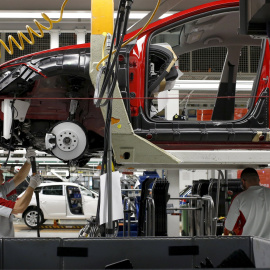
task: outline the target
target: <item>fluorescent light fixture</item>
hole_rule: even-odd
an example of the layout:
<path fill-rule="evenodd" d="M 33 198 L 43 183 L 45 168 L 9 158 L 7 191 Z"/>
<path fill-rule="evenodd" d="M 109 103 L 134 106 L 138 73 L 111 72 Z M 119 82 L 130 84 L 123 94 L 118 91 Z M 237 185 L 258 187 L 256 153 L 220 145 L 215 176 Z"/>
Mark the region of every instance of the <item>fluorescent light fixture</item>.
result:
<path fill-rule="evenodd" d="M 160 17 L 158 18 L 161 19 L 162 19 L 170 16 L 177 13 L 178 12 L 168 12 L 164 14 Z"/>
<path fill-rule="evenodd" d="M 145 17 L 149 12 L 145 11 L 140 11 L 142 12 L 136 11 L 132 12 L 131 11 L 129 18 L 132 19 L 141 19 Z M 117 15 L 117 14 L 115 11 L 114 16 L 115 19 Z"/>
<path fill-rule="evenodd" d="M 11 11 L 13 12 L 7 11 L 0 11 L 0 18 L 3 19 L 38 19 L 43 18 L 41 14 L 42 12 L 43 11 L 30 11 L 32 12 L 26 11 Z M 82 18 L 87 18 L 87 19 L 91 18 L 91 12 L 81 11 L 77 11 L 69 12 L 71 11 L 67 11 L 63 13 L 63 19 L 73 18 L 77 19 Z M 60 11 L 47 11 L 49 12 L 44 12 L 50 19 L 59 19 L 60 15 Z"/>
<path fill-rule="evenodd" d="M 219 81 L 215 80 L 177 80 L 175 85 L 172 90 L 190 90 L 188 91 L 195 90 L 199 90 L 203 91 L 205 90 L 209 91 L 214 90 L 212 91 L 217 91 L 219 86 Z M 239 91 L 252 91 L 253 81 L 237 81 L 236 84 L 236 90 Z"/>
<path fill-rule="evenodd" d="M 30 11 L 17 11 L 1 10 L 0 13 L 0 19 L 41 19 L 42 17 L 41 13 L 44 11 L 37 11 L 37 10 L 29 12 Z M 90 19 L 91 17 L 91 12 L 89 11 L 65 11 L 63 14 L 63 19 Z M 149 11 L 134 11 L 130 13 L 130 19 L 140 19 L 144 18 L 147 14 L 152 13 Z M 43 12 L 48 15 L 50 19 L 59 19 L 60 15 L 60 11 L 46 11 L 48 12 Z M 169 12 L 164 14 L 159 18 L 164 18 L 174 14 L 173 12 Z M 117 14 L 118 13 L 114 12 L 114 18 L 116 18 Z"/>

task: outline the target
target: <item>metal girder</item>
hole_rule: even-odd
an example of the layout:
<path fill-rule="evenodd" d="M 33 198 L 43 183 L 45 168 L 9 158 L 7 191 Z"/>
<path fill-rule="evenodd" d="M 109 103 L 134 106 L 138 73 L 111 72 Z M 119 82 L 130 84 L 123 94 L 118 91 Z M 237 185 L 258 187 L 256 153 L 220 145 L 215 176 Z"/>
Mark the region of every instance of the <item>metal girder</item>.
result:
<path fill-rule="evenodd" d="M 164 164 L 159 167 L 150 163 L 140 164 L 142 165 L 134 164 L 129 164 L 128 167 L 130 170 L 133 166 L 134 168 L 155 169 L 216 169 L 243 169 L 247 167 L 252 167 L 257 169 L 267 167 L 270 163 L 270 150 L 208 150 L 176 150 L 172 151 L 166 151 L 177 158 L 182 161 L 180 164 Z M 123 165 L 122 168 L 126 167 L 128 166 Z"/>

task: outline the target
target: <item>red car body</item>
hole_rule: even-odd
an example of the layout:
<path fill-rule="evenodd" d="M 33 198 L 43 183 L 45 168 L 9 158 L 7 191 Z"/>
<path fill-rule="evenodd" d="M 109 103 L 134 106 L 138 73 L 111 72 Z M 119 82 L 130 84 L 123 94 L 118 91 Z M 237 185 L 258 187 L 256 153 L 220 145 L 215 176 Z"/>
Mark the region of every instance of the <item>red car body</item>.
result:
<path fill-rule="evenodd" d="M 231 18 L 236 19 L 239 14 L 239 0 L 221 0 L 192 8 L 178 13 L 150 24 L 147 28 L 137 39 L 135 45 L 129 45 L 121 51 L 121 58 L 119 62 L 121 75 L 119 81 L 119 85 L 131 123 L 136 134 L 145 138 L 162 148 L 167 150 L 198 149 L 266 149 L 270 148 L 269 125 L 269 65 L 270 57 L 269 44 L 267 40 L 263 41 L 261 49 L 261 57 L 252 91 L 248 96 L 249 102 L 247 113 L 242 119 L 234 119 L 236 73 L 237 65 L 231 62 L 236 57 L 232 57 L 241 46 L 260 46 L 261 40 L 229 32 L 232 27 L 234 31 L 240 26 L 235 26 L 230 22 Z M 44 51 L 18 58 L 0 65 L 0 96 L 2 100 L 7 98 L 28 99 L 32 101 L 27 113 L 25 122 L 16 124 L 14 141 L 11 143 L 13 148 L 31 146 L 42 151 L 47 151 L 44 141 L 45 136 L 57 125 L 63 121 L 75 121 L 85 132 L 87 140 L 87 146 L 73 160 L 82 166 L 87 159 L 103 148 L 104 121 L 100 111 L 93 103 L 94 91 L 89 75 L 90 44 L 82 44 Z M 171 46 L 178 56 L 189 51 L 216 47 L 223 43 L 228 49 L 228 61 L 225 61 L 211 121 L 184 120 L 155 118 L 149 116 L 149 108 L 156 96 L 149 90 L 162 73 L 165 63 L 170 57 L 169 53 L 159 43 L 153 42 L 154 38 L 164 35 L 170 40 L 170 33 L 178 33 L 175 29 L 179 29 L 179 43 L 175 46 Z M 79 105 L 71 120 L 69 110 L 71 100 L 77 100 Z M 154 76 L 150 74 L 150 66 L 152 59 L 157 60 L 154 66 L 159 66 L 161 70 L 154 70 Z M 1 147 L 8 148 L 11 140 L 2 139 Z M 125 39 L 132 37 L 136 32 L 127 35 Z M 165 80 L 170 74 L 170 69 L 165 75 Z M 60 158 L 67 161 L 70 159 Z"/>

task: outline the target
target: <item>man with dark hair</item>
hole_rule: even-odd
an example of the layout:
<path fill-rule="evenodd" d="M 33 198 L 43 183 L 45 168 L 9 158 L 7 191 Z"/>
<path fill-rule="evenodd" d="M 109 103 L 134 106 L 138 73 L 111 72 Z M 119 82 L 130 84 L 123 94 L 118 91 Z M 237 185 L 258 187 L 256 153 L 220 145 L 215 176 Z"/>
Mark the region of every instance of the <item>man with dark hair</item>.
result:
<path fill-rule="evenodd" d="M 270 220 L 270 189 L 260 185 L 260 181 L 259 176 L 256 170 L 252 168 L 247 168 L 242 171 L 241 176 L 242 185 L 244 190 L 243 192 L 236 196 L 231 205 L 225 223 L 224 235 L 234 234 L 241 235 L 253 236 L 257 236 L 265 238 L 270 239 L 270 226 L 269 228 Z"/>

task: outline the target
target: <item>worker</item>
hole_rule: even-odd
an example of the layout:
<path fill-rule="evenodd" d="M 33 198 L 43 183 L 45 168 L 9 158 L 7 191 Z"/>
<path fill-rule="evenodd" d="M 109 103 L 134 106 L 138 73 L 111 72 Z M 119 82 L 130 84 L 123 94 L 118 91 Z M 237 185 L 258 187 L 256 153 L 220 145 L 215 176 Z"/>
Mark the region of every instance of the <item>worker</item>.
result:
<path fill-rule="evenodd" d="M 270 239 L 270 230 L 269 226 L 270 222 L 270 189 L 260 185 L 260 181 L 259 176 L 256 170 L 252 168 L 247 168 L 242 171 L 241 176 L 242 185 L 244 191 L 237 195 L 234 199 L 230 207 L 225 224 L 224 235 L 228 235 L 230 234 L 235 235 L 256 236 L 268 239 Z"/>
<path fill-rule="evenodd" d="M 8 200 L 8 197 L 16 192 L 15 189 L 18 185 L 22 183 L 28 175 L 31 167 L 31 160 L 30 162 L 31 157 L 35 157 L 37 155 L 33 149 L 28 149 L 25 156 L 27 160 L 26 161 L 18 173 L 14 177 L 14 178 L 8 181 L 4 182 L 3 173 L 0 169 L 0 237 L 14 237 L 13 214 L 23 213 L 28 206 L 31 200 L 33 193 L 35 189 L 41 182 L 41 177 L 38 173 L 30 177 L 30 181 L 28 186 L 23 196 L 15 202 L 11 200 Z"/>

